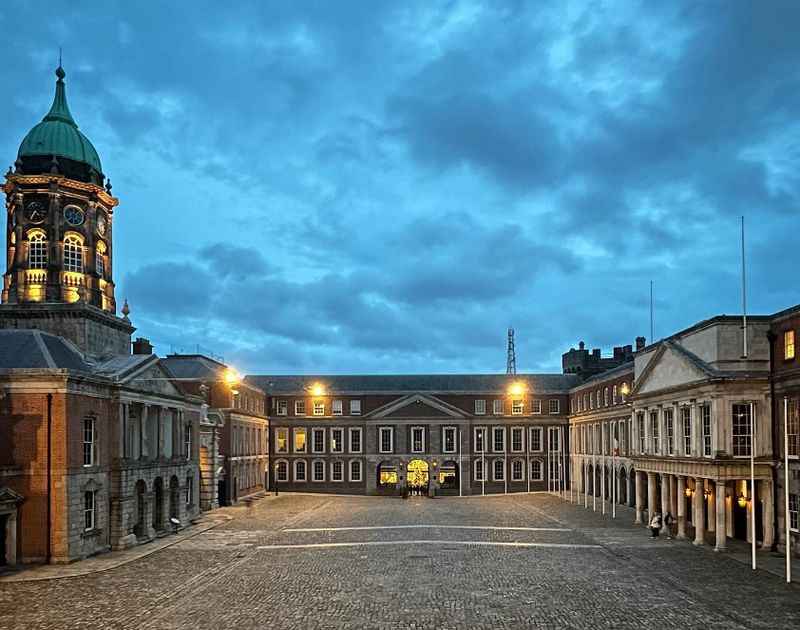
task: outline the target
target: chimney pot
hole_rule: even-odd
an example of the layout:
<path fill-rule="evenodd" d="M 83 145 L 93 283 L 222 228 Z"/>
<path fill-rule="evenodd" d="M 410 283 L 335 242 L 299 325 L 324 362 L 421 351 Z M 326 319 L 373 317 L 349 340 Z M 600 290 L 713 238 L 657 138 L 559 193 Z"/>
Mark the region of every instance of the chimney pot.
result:
<path fill-rule="evenodd" d="M 153 347 L 151 343 L 147 338 L 140 337 L 133 341 L 133 355 L 148 355 L 153 354 Z"/>

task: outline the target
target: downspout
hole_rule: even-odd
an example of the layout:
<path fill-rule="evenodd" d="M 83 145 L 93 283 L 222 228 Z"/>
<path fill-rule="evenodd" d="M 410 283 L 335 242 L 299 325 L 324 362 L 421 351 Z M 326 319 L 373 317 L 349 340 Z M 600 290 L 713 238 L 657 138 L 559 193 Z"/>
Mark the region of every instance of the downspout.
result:
<path fill-rule="evenodd" d="M 775 386 L 774 382 L 775 368 L 775 363 L 774 350 L 777 337 L 774 332 L 768 330 L 767 335 L 769 343 L 769 359 L 770 373 L 769 380 L 772 424 L 772 450 L 773 459 L 779 451 L 777 446 L 780 440 L 778 426 L 779 428 L 779 414 L 776 413 L 777 407 L 777 402 L 775 398 Z M 778 517 L 779 512 L 776 494 L 778 486 L 778 466 L 772 466 L 773 488 L 773 527 L 774 529 L 773 544 L 770 551 L 777 551 L 779 526 Z"/>
<path fill-rule="evenodd" d="M 46 563 L 49 564 L 52 556 L 52 548 L 51 535 L 52 527 L 51 523 L 52 501 L 52 394 L 48 393 L 47 396 L 47 498 L 46 521 Z"/>

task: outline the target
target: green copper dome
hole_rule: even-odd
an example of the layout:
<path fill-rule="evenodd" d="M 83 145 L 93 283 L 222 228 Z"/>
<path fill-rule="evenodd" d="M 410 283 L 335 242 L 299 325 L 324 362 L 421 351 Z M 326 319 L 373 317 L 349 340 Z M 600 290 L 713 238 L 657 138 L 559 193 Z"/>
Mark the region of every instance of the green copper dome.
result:
<path fill-rule="evenodd" d="M 65 94 L 64 71 L 60 66 L 56 71 L 57 80 L 54 100 L 49 112 L 40 123 L 33 127 L 23 140 L 18 151 L 18 159 L 29 156 L 55 156 L 70 159 L 87 165 L 101 174 L 102 169 L 99 157 L 94 147 L 85 135 L 81 133 L 69 110 Z"/>

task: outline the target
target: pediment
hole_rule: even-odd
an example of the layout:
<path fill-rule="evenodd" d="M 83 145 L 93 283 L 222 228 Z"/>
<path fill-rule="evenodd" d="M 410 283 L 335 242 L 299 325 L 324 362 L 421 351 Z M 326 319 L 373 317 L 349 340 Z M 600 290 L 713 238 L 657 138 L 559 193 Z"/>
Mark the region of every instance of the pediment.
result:
<path fill-rule="evenodd" d="M 122 382 L 129 387 L 140 391 L 177 397 L 184 395 L 173 381 L 174 378 L 163 368 L 159 362 L 154 362 L 139 370 L 125 378 Z"/>
<path fill-rule="evenodd" d="M 464 418 L 464 415 L 458 409 L 433 397 L 418 394 L 403 397 L 389 404 L 378 410 L 372 415 L 379 418 L 407 418 L 440 417 Z"/>
<path fill-rule="evenodd" d="M 711 375 L 711 368 L 704 366 L 702 361 L 684 349 L 679 348 L 672 344 L 665 343 L 647 365 L 642 376 L 637 379 L 633 394 L 637 395 L 651 393 L 678 387 L 707 378 Z"/>

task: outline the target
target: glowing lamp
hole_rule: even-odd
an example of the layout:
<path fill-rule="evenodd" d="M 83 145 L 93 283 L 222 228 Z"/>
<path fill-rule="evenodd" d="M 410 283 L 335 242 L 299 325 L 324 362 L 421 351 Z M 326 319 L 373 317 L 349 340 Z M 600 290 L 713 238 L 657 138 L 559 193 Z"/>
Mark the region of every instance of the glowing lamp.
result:
<path fill-rule="evenodd" d="M 689 487 L 686 487 L 684 491 L 684 493 L 686 497 L 690 497 L 694 494 L 693 490 Z"/>
<path fill-rule="evenodd" d="M 513 396 L 522 396 L 525 392 L 525 385 L 520 382 L 513 382 L 509 388 L 509 394 Z"/>
<path fill-rule="evenodd" d="M 738 502 L 739 507 L 744 508 L 746 507 L 749 501 L 750 500 L 746 497 L 745 497 L 743 493 L 740 493 L 737 499 L 737 504 Z"/>
<path fill-rule="evenodd" d="M 318 397 L 324 396 L 326 392 L 325 387 L 320 383 L 314 383 L 311 388 L 311 392 L 313 396 Z"/>
<path fill-rule="evenodd" d="M 623 396 L 627 396 L 630 392 L 630 388 L 628 384 L 629 383 L 623 383 L 620 390 Z"/>
<path fill-rule="evenodd" d="M 237 371 L 233 368 L 228 367 L 224 372 L 223 377 L 224 382 L 229 386 L 233 387 L 241 382 L 241 377 Z"/>

